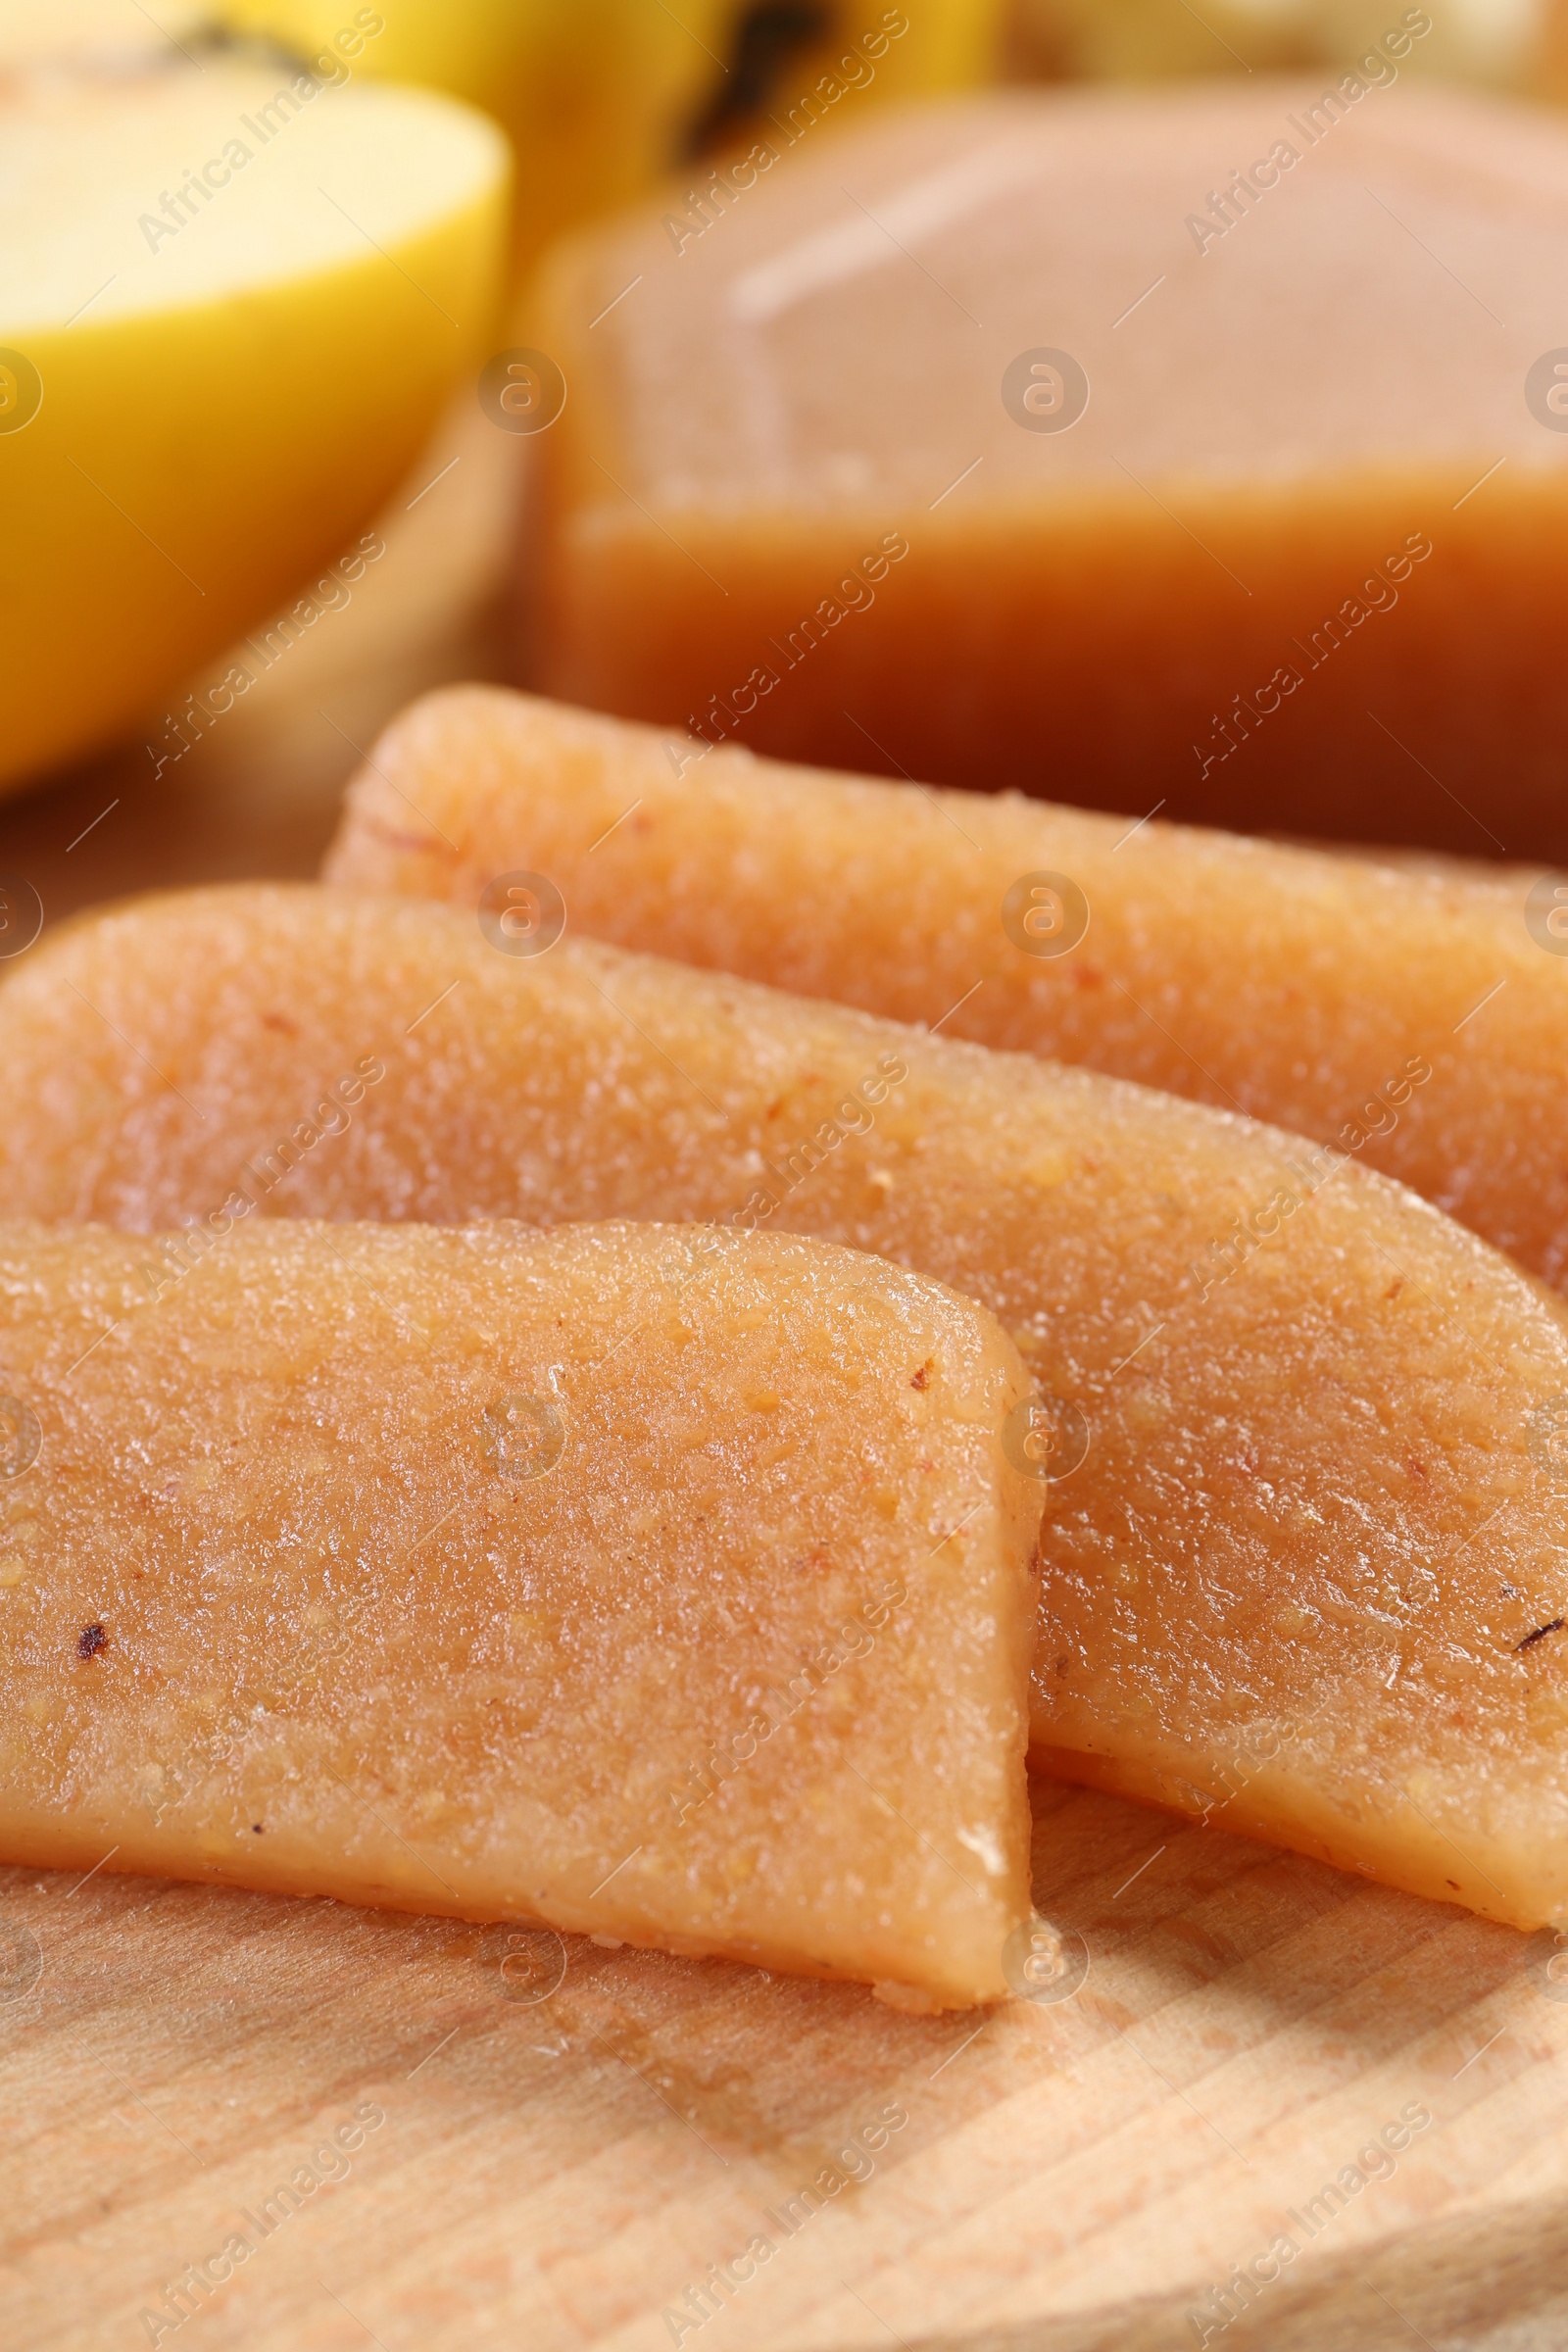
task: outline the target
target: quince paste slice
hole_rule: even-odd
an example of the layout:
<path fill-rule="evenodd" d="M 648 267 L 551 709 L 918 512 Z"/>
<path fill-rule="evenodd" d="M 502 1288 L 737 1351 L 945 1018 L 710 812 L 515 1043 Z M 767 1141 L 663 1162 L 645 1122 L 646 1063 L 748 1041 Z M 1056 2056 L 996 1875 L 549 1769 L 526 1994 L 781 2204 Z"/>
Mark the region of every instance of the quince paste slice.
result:
<path fill-rule="evenodd" d="M 575 930 L 912 1022 L 942 1022 L 945 1034 L 1093 1067 L 1298 1130 L 1407 1183 L 1550 1282 L 1568 1280 L 1568 879 L 1435 862 L 1427 871 L 1153 821 L 1142 824 L 1007 796 L 983 797 L 790 766 L 496 689 L 463 686 L 426 695 L 391 723 L 354 783 L 326 877 L 357 889 L 411 892 L 471 906 L 498 872 L 538 867 L 564 896 Z"/>
<path fill-rule="evenodd" d="M 1568 1332 L 1553 1305 L 1514 1265 L 1403 1188 L 1301 1138 L 1115 1080 L 929 1036 L 848 1009 L 554 934 L 547 893 L 514 881 L 483 917 L 431 904 L 279 885 L 199 890 L 83 918 L 30 955 L 0 991 L 0 1044 L 11 1091 L 0 1150 L 4 1198 L 32 1217 L 189 1231 L 185 1246 L 145 1250 L 150 1288 L 207 1280 L 225 1219 L 245 1214 L 430 1220 L 627 1218 L 814 1234 L 920 1270 L 991 1308 L 1017 1341 L 1037 1385 L 1005 1442 L 1046 1493 L 1030 1731 L 1042 1761 L 1527 1927 L 1568 1905 L 1568 1610 L 1561 1484 L 1568 1447 Z"/>
<path fill-rule="evenodd" d="M 98 1865 L 479 1919 L 512 1919 L 877 1984 L 906 2006 L 957 2006 L 1005 1993 L 1004 1952 L 1028 1918 L 1025 1704 L 1038 1489 L 1007 1462 L 1000 1433 L 1026 1385 L 1014 1351 L 987 1313 L 929 1281 L 809 1240 L 609 1224 L 540 1235 L 501 1223 L 460 1231 L 238 1220 L 176 1276 L 174 1246 L 118 1234 L 0 1227 L 5 1369 L 4 1564 L 0 1569 L 0 1857 L 87 1871 Z"/>

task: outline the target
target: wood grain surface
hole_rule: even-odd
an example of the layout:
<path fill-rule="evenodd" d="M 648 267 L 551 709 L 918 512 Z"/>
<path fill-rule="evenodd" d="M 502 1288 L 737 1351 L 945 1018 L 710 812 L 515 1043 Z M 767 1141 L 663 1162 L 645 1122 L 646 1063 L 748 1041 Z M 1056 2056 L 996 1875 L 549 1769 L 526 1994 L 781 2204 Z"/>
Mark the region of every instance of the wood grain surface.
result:
<path fill-rule="evenodd" d="M 1103 1795 L 1036 1784 L 1036 1901 L 1086 1945 L 1089 1975 L 1069 1998 L 935 2021 L 894 2014 L 860 1991 L 546 1937 L 115 1876 L 0 1872 L 0 2345 L 40 2352 L 107 2352 L 152 2342 L 242 2352 L 642 2352 L 676 2343 L 721 2352 L 1173 2352 L 1200 2342 L 1252 2352 L 1563 2352 L 1568 2345 L 1568 1986 L 1547 1977 L 1554 1946 Z M 0 870 L 31 881 L 49 919 L 155 884 L 314 872 L 358 751 L 407 695 L 450 676 L 506 674 L 505 566 L 517 446 L 463 411 L 381 522 L 388 556 L 185 760 L 156 778 L 141 741 L 0 810 Z M 761 2234 L 770 2252 L 701 2320 L 686 2296 Z M 1258 2259 L 1279 2271 L 1227 2327 L 1210 2291 Z M 1357 2157 L 1409 2107 L 1431 2116 L 1395 2159 Z M 251 2249 L 222 2281 L 194 2286 L 189 2266 L 210 2264 L 239 2232 Z"/>
<path fill-rule="evenodd" d="M 39 2352 L 149 2342 L 182 2277 L 243 2233 L 253 2250 L 157 2339 L 263 2352 L 462 2352 L 492 2344 L 543 2352 L 654 2352 L 676 2338 L 667 2312 L 760 2234 L 773 2250 L 682 2342 L 709 2352 L 1177 2352 L 1206 2292 L 1287 2234 L 1299 2250 L 1213 2345 L 1307 2352 L 1420 2346 L 1556 2352 L 1568 2341 L 1568 2002 L 1553 1997 L 1542 1940 L 1100 1794 L 1036 1785 L 1036 1894 L 1042 1911 L 1086 1939 L 1089 1975 L 1069 1999 L 932 2020 L 892 2013 L 861 1991 L 540 1936 L 132 1879 L 0 1873 L 0 2143 L 5 2149 L 4 2341 Z M 1383 2128 L 1413 2110 L 1432 2117 L 1392 2163 L 1356 2160 Z M 359 2113 L 361 2145 L 333 2154 L 329 2133 Z M 1350 2166 L 1366 2185 L 1322 2200 Z"/>

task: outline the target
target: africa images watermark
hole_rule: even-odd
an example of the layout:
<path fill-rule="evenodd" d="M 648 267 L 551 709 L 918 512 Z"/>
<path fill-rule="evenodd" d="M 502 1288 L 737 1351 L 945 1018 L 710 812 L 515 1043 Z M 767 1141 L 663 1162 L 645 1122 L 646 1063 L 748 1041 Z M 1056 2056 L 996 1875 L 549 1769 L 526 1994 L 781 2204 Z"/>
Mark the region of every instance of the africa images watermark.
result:
<path fill-rule="evenodd" d="M 799 142 L 853 90 L 867 87 L 875 77 L 875 63 L 909 30 L 909 20 L 901 9 L 885 10 L 879 25 L 859 36 L 858 42 L 788 110 L 788 126 L 770 117 L 785 138 L 785 152 Z M 710 172 L 706 188 L 688 190 L 681 213 L 666 213 L 662 223 L 678 255 L 725 216 L 732 205 L 780 160 L 781 150 L 761 139 L 725 172 L 716 169 Z"/>
<path fill-rule="evenodd" d="M 753 2234 L 739 2254 L 726 2261 L 709 2266 L 704 2283 L 689 2285 L 678 2303 L 662 2312 L 671 2343 L 677 2348 L 723 2311 L 742 2285 L 757 2277 L 780 2249 L 845 2190 L 869 2179 L 891 2133 L 903 2130 L 909 2120 L 906 2109 L 892 2101 L 850 2134 L 836 2155 L 776 2209 L 764 2209 L 762 2219 L 769 2227 Z"/>
<path fill-rule="evenodd" d="M 1388 2180 L 1397 2169 L 1397 2158 L 1434 2120 L 1431 2111 L 1420 2101 L 1410 2101 L 1362 2147 L 1298 2209 L 1287 2209 L 1286 2218 L 1295 2228 L 1275 2234 L 1268 2246 L 1244 2265 L 1235 2266 L 1226 2283 L 1211 2287 L 1202 2303 L 1188 2312 L 1188 2325 L 1197 2343 L 1201 2348 L 1250 2310 L 1265 2287 L 1279 2278 L 1306 2245 L 1323 2233 L 1348 2205 L 1374 2182 Z"/>
<path fill-rule="evenodd" d="M 665 752 L 677 777 L 737 730 L 742 720 L 757 709 L 760 699 L 781 684 L 782 676 L 801 664 L 850 614 L 867 612 L 876 601 L 875 586 L 886 578 L 891 564 L 902 561 L 910 553 L 908 539 L 896 528 L 849 568 L 833 593 L 825 596 L 786 633 L 785 646 L 772 637 L 767 641 L 783 665 L 781 671 L 760 662 L 741 685 L 731 689 L 727 703 L 718 693 L 710 694 L 709 710 L 688 714 L 687 731 L 703 744 L 700 751 L 669 741 Z"/>
<path fill-rule="evenodd" d="M 820 1644 L 789 1673 L 764 1687 L 762 1708 L 752 1716 L 741 1731 L 710 1746 L 703 1761 L 688 1765 L 684 1785 L 671 1783 L 666 1793 L 677 1826 L 682 1826 L 714 1795 L 723 1783 L 738 1776 L 769 1739 L 824 1689 L 846 1664 L 868 1655 L 879 1633 L 908 1598 L 906 1586 L 897 1578 L 878 1598 L 863 1603 L 840 1626 L 832 1641 Z"/>
<path fill-rule="evenodd" d="M 177 745 L 178 749 L 145 745 L 156 782 L 167 766 L 181 760 L 242 696 L 327 613 L 345 609 L 352 600 L 350 584 L 363 578 L 367 567 L 386 554 L 385 542 L 373 531 L 362 535 L 355 547 L 336 560 L 290 608 L 244 640 L 240 650 L 251 658 L 254 668 L 243 662 L 232 662 L 221 679 L 205 690 L 205 700 L 194 692 L 187 693 L 179 711 L 165 713 L 164 744 Z"/>
<path fill-rule="evenodd" d="M 743 1231 L 754 1232 L 848 1140 L 870 1133 L 876 1124 L 876 1113 L 892 1092 L 909 1078 L 908 1064 L 896 1054 L 884 1054 L 835 1106 L 835 1112 L 787 1152 L 761 1161 L 772 1186 L 755 1190 L 741 1207 L 732 1212 L 728 1221 Z"/>
<path fill-rule="evenodd" d="M 1392 1134 L 1398 1123 L 1398 1107 L 1407 1102 L 1413 1091 L 1432 1079 L 1434 1066 L 1424 1056 L 1412 1055 L 1362 1105 L 1357 1115 L 1342 1124 L 1337 1143 L 1312 1147 L 1305 1165 L 1294 1156 L 1285 1162 L 1300 1188 L 1281 1187 L 1260 1209 L 1232 1215 L 1233 1232 L 1210 1243 L 1211 1267 L 1193 1265 L 1188 1269 L 1202 1300 L 1218 1286 L 1230 1280 L 1263 1244 L 1279 1233 L 1281 1226 L 1370 1141 Z"/>
<path fill-rule="evenodd" d="M 353 2109 L 353 2120 L 339 2127 L 304 2161 L 259 2204 L 259 2211 L 240 2209 L 241 2227 L 230 2231 L 220 2248 L 199 2262 L 188 2264 L 175 2281 L 165 2286 L 156 2308 L 143 2307 L 139 2317 L 146 2341 L 155 2346 L 205 2309 L 234 2274 L 320 2186 L 345 2180 L 353 2169 L 349 2158 L 363 2148 L 367 2135 L 386 2123 L 385 2111 L 372 2101 L 363 2101 Z"/>
<path fill-rule="evenodd" d="M 364 1101 L 367 1090 L 386 1078 L 386 1064 L 376 1055 L 363 1056 L 352 1072 L 323 1093 L 309 1114 L 265 1152 L 257 1152 L 254 1163 L 242 1163 L 237 1184 L 222 1205 L 187 1222 L 180 1235 L 160 1237 L 161 1264 L 145 1260 L 139 1271 L 142 1286 L 153 1301 L 191 1273 L 204 1256 L 226 1241 L 238 1221 L 247 1216 L 322 1141 L 344 1135 L 352 1124 L 352 1108 Z"/>
<path fill-rule="evenodd" d="M 1428 534 L 1419 530 L 1407 534 L 1402 546 L 1367 576 L 1355 594 L 1349 596 L 1309 634 L 1309 647 L 1293 640 L 1305 658 L 1308 672 L 1320 668 L 1374 613 L 1387 614 L 1399 602 L 1397 585 L 1409 579 L 1414 565 L 1433 555 L 1433 542 Z M 1213 715 L 1209 745 L 1192 744 L 1200 782 L 1215 764 L 1224 762 L 1305 680 L 1305 674 L 1292 663 L 1281 663 L 1264 686 L 1255 689 L 1250 702 L 1239 692 L 1233 694 L 1231 710 Z"/>
<path fill-rule="evenodd" d="M 1381 48 L 1373 47 L 1311 106 L 1303 107 L 1304 122 L 1293 115 L 1284 120 L 1304 144 L 1298 149 L 1290 138 L 1276 139 L 1266 157 L 1255 160 L 1246 172 L 1234 168 L 1224 188 L 1207 192 L 1208 215 L 1190 213 L 1183 222 L 1200 254 L 1242 222 L 1262 198 L 1374 88 L 1390 86 L 1398 77 L 1397 60 L 1407 56 L 1414 42 L 1433 30 L 1433 19 L 1421 8 L 1406 9 L 1397 26 L 1383 33 Z"/>
<path fill-rule="evenodd" d="M 146 244 L 154 254 L 183 230 L 220 192 L 288 126 L 301 110 L 325 90 L 341 87 L 352 77 L 346 59 L 356 56 L 385 29 L 385 21 L 374 8 L 358 10 L 352 26 L 343 27 L 332 37 L 337 46 L 324 49 L 292 81 L 281 86 L 265 106 L 240 117 L 238 126 L 258 143 L 253 147 L 237 133 L 172 193 L 160 191 L 158 214 L 143 213 L 137 221 Z"/>

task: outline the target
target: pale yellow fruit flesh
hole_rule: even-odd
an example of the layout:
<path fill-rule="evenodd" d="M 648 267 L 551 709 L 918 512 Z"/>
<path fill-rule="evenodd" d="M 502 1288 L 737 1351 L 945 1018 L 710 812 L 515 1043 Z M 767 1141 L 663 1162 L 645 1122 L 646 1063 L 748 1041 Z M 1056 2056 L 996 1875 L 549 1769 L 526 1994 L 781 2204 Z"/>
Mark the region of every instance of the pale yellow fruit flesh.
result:
<path fill-rule="evenodd" d="M 297 589 L 315 565 L 343 554 L 414 460 L 457 382 L 483 358 L 498 297 L 508 168 L 504 141 L 482 117 L 426 92 L 318 84 L 294 66 L 208 57 L 201 62 L 0 78 L 0 759 L 1 791 L 147 718 L 186 673 Z"/>
<path fill-rule="evenodd" d="M 9 1212 L 151 1229 L 219 1221 L 240 1187 L 268 1213 L 427 1220 L 633 1218 L 794 1228 L 915 1266 L 996 1311 L 1047 1396 L 1033 1464 L 1063 1473 L 1048 1485 L 1032 1704 L 1034 1750 L 1055 1766 L 1527 1927 L 1568 1906 L 1568 1571 L 1562 1539 L 1568 1332 L 1530 1279 L 1407 1191 L 1284 1133 L 1120 1082 L 921 1035 L 849 1010 L 566 938 L 539 956 L 497 952 L 471 916 L 437 905 L 254 885 L 143 902 L 78 922 L 30 954 L 0 992 L 0 1055 L 9 1078 L 0 1193 Z"/>
<path fill-rule="evenodd" d="M 358 889 L 409 891 L 472 906 L 494 874 L 530 867 L 552 876 L 581 932 L 909 1021 L 944 1021 L 944 1034 L 1071 1061 L 1269 1120 L 1344 1149 L 1413 1187 L 1549 1282 L 1568 1278 L 1568 884 L 1441 865 L 1426 873 L 1151 821 L 1140 825 L 1008 796 L 980 798 L 792 767 L 497 690 L 462 687 L 427 697 L 393 722 L 356 781 L 326 875 Z"/>
<path fill-rule="evenodd" d="M 207 12 L 198 0 L 161 0 L 156 19 L 135 0 L 71 0 L 68 7 L 39 8 L 33 0 L 0 0 L 0 72 L 56 63 L 66 58 L 91 57 L 120 63 L 152 57 L 166 58 L 181 44 L 199 45 Z"/>
<path fill-rule="evenodd" d="M 1375 76 L 1342 68 L 1352 93 L 1259 75 L 1180 91 L 1012 92 L 864 117 L 715 195 L 703 233 L 672 231 L 662 205 L 601 226 L 553 257 L 531 322 L 571 387 L 560 421 L 537 441 L 541 497 L 518 558 L 532 600 L 522 658 L 541 691 L 632 717 L 730 733 L 771 755 L 981 787 L 1213 823 L 1494 854 L 1567 856 L 1568 703 L 1554 633 L 1568 596 L 1562 330 L 1541 296 L 1568 259 L 1568 151 L 1551 117 L 1503 101 L 1413 86 L 1384 51 Z"/>
<path fill-rule="evenodd" d="M 1026 1382 L 993 1319 L 939 1287 L 848 1251 L 788 1239 L 604 1225 L 546 1237 L 503 1225 L 466 1232 L 238 1223 L 179 1274 L 167 1249 L 120 1235 L 0 1228 L 9 1423 L 0 1638 L 5 1727 L 0 1849 L 6 1860 L 167 1874 L 475 1918 L 522 1918 L 664 1948 L 883 1984 L 894 1997 L 954 2006 L 1004 1993 L 1004 1947 L 1028 1916 L 1025 1734 L 1036 1490 L 1004 1459 L 999 1431 Z"/>

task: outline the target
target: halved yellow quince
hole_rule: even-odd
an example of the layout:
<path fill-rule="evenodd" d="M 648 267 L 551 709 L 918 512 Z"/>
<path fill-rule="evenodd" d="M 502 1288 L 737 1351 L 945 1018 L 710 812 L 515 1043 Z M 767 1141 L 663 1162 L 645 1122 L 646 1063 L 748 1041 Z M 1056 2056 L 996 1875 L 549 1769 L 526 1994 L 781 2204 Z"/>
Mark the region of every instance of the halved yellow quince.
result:
<path fill-rule="evenodd" d="M 0 791 L 116 737 L 173 684 L 348 545 L 416 457 L 453 385 L 477 363 L 494 328 L 509 164 L 504 139 L 481 115 L 428 92 L 322 82 L 291 63 L 169 50 L 162 61 L 102 53 L 90 63 L 19 69 L 0 82 Z"/>

